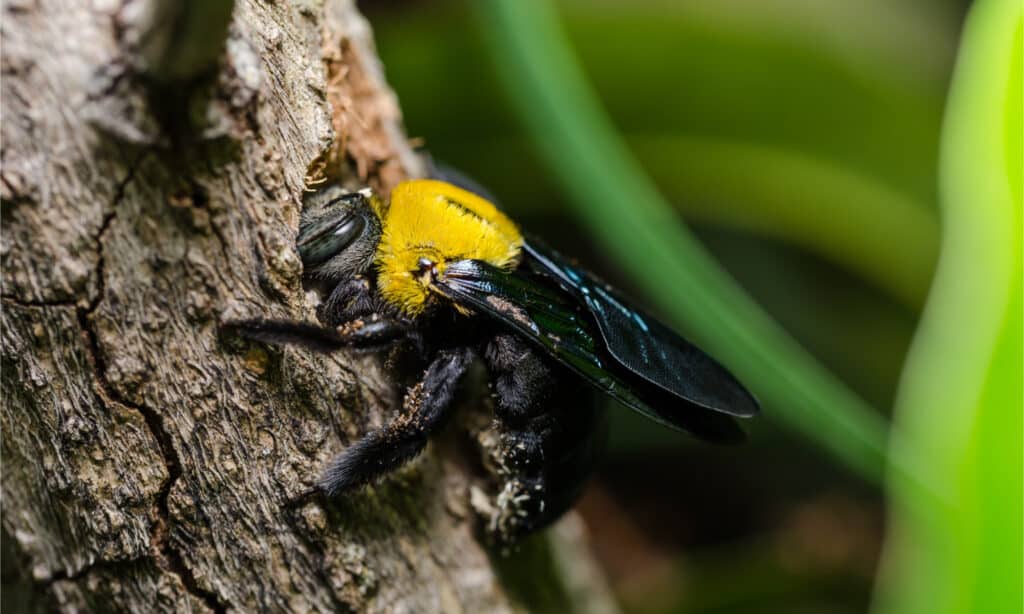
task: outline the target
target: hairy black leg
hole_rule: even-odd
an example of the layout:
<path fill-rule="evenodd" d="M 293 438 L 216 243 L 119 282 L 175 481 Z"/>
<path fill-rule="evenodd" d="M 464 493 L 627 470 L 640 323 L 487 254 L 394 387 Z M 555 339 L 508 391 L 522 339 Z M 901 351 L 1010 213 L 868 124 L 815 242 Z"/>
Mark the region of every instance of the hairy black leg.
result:
<path fill-rule="evenodd" d="M 317 313 L 319 321 L 331 326 L 336 326 L 354 320 L 367 317 L 375 313 L 386 313 L 386 307 L 374 292 L 370 280 L 362 276 L 357 276 L 338 284 L 318 308 Z"/>
<path fill-rule="evenodd" d="M 552 375 L 550 365 L 528 346 L 526 341 L 514 335 L 500 334 L 491 339 L 485 349 L 485 359 L 491 375 L 492 383 L 497 400 L 498 417 L 506 424 L 512 426 L 522 425 L 532 417 L 544 411 L 545 401 L 551 397 L 556 385 Z"/>
<path fill-rule="evenodd" d="M 281 320 L 249 320 L 226 322 L 220 329 L 248 338 L 276 345 L 297 345 L 317 352 L 330 353 L 344 348 L 371 349 L 385 347 L 406 338 L 410 331 L 408 326 L 403 322 L 387 318 L 368 319 L 349 322 L 336 328 L 330 328 L 307 323 Z"/>
<path fill-rule="evenodd" d="M 557 519 L 571 507 L 582 492 L 598 458 L 603 432 L 603 415 L 589 390 L 571 385 L 551 399 L 545 414 L 532 419 L 520 427 L 506 427 L 501 437 L 507 472 L 506 483 L 496 499 L 498 513 L 492 520 L 492 532 L 499 540 L 510 541 L 546 526 Z"/>
<path fill-rule="evenodd" d="M 459 383 L 473 361 L 474 353 L 468 348 L 441 350 L 426 370 L 420 383 L 412 387 L 405 396 L 403 413 L 388 425 L 368 434 L 335 457 L 324 470 L 318 484 L 329 497 L 345 490 L 368 483 L 396 469 L 419 454 L 425 446 L 430 435 L 442 425 Z"/>
<path fill-rule="evenodd" d="M 500 541 L 509 541 L 549 524 L 567 510 L 580 494 L 591 472 L 597 456 L 602 417 L 594 394 L 558 366 L 540 356 L 519 337 L 499 334 L 489 342 L 485 354 L 496 395 L 496 413 L 500 424 L 505 483 L 495 497 L 489 530 Z"/>

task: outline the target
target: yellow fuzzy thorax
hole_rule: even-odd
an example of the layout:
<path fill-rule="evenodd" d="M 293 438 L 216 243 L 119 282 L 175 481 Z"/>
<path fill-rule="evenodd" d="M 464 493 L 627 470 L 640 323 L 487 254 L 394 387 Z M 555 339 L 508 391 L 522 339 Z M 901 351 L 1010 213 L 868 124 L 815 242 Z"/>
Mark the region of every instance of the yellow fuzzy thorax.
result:
<path fill-rule="evenodd" d="M 424 310 L 431 292 L 431 276 L 423 273 L 421 263 L 424 258 L 434 264 L 434 274 L 441 274 L 450 262 L 469 259 L 482 260 L 501 268 L 514 267 L 518 261 L 523 239 L 515 224 L 488 201 L 468 191 L 442 181 L 430 180 L 409 180 L 401 183 L 392 190 L 390 204 L 378 211 L 383 229 L 376 256 L 378 290 L 385 300 L 410 316 L 416 316 Z"/>

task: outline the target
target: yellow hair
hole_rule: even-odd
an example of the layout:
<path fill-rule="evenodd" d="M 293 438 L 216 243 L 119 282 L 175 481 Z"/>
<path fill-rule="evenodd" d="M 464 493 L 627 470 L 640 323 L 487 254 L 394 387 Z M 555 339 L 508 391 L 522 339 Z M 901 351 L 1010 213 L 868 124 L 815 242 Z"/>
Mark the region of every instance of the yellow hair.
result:
<path fill-rule="evenodd" d="M 429 280 L 419 272 L 420 259 L 425 258 L 436 264 L 437 273 L 442 273 L 449 262 L 470 259 L 482 260 L 500 268 L 510 268 L 517 264 L 523 239 L 515 224 L 488 201 L 472 193 L 442 181 L 430 180 L 411 180 L 400 183 L 392 190 L 390 203 L 382 217 L 383 233 L 377 250 L 378 288 L 384 299 L 410 316 L 416 316 L 424 310 L 430 293 Z"/>

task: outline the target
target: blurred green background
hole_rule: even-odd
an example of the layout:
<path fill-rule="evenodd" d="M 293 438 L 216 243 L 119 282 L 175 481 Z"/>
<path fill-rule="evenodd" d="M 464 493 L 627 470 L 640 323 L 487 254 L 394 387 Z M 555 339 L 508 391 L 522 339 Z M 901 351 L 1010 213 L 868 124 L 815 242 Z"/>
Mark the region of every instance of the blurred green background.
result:
<path fill-rule="evenodd" d="M 620 286 L 728 363 L 764 401 L 764 416 L 748 425 L 752 440 L 740 449 L 716 449 L 694 443 L 622 410 L 612 412 L 607 460 L 580 506 L 618 599 L 626 612 L 753 612 L 983 611 L 974 597 L 987 582 L 988 605 L 1019 606 L 1020 560 L 1020 529 L 1020 3 L 943 0 L 564 0 L 410 1 L 360 2 L 372 25 L 389 80 L 399 95 L 408 131 L 437 159 L 461 169 L 487 186 L 522 226 Z M 929 299 L 941 245 L 944 261 Z M 985 543 L 1001 535 L 1004 549 Z"/>

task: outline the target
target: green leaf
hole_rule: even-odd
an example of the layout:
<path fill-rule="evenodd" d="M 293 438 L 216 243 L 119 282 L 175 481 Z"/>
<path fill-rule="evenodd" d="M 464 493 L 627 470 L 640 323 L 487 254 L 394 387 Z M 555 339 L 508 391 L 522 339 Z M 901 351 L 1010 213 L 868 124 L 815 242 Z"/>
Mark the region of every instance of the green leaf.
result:
<path fill-rule="evenodd" d="M 1020 612 L 1022 607 L 1022 520 L 1024 516 L 1022 462 L 1022 371 L 1022 180 L 1022 149 L 1024 6 L 1017 0 L 984 0 L 974 3 L 967 20 L 945 118 L 941 159 L 941 200 L 944 231 L 936 279 L 906 367 L 898 399 L 894 449 L 927 458 L 928 481 L 942 486 L 950 506 L 933 507 L 892 482 L 889 491 L 894 503 L 890 534 L 881 570 L 876 613 Z"/>
<path fill-rule="evenodd" d="M 791 243 L 817 253 L 885 290 L 915 312 L 922 307 L 932 276 L 938 244 L 938 223 L 929 207 L 871 176 L 817 157 L 778 147 L 738 141 L 670 136 L 634 138 L 629 141 L 654 178 L 668 193 L 684 194 L 688 197 L 675 204 L 688 219 L 736 229 Z"/>

